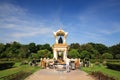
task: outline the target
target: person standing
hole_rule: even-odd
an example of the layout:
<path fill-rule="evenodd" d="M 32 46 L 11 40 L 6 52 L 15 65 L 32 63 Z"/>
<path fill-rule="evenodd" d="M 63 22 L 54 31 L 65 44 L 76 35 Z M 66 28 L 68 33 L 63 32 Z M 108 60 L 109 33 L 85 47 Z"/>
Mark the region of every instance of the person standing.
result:
<path fill-rule="evenodd" d="M 56 58 L 53 58 L 53 68 L 55 71 L 56 60 L 57 62 Z"/>
<path fill-rule="evenodd" d="M 69 72 L 70 72 L 70 59 L 68 57 L 66 60 L 66 71 Z"/>

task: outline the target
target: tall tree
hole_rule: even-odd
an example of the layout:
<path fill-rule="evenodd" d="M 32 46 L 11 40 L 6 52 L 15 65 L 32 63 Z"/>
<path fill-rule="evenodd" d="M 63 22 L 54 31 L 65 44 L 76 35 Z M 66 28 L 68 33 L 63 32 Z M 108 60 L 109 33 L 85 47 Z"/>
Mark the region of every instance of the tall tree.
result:
<path fill-rule="evenodd" d="M 29 43 L 28 48 L 30 53 L 36 53 L 37 52 L 37 48 L 35 43 L 31 42 L 33 43 Z"/>
<path fill-rule="evenodd" d="M 4 55 L 5 53 L 6 57 L 12 58 L 15 57 L 17 58 L 19 53 L 19 48 L 20 50 L 21 44 L 20 43 L 13 41 L 15 42 L 9 43 L 6 44 Z"/>
<path fill-rule="evenodd" d="M 111 46 L 110 48 L 109 46 L 109 49 L 114 56 L 114 58 L 117 58 L 115 56 L 118 54 L 120 54 L 120 42 L 119 44 Z"/>
<path fill-rule="evenodd" d="M 41 58 L 49 58 L 49 56 L 51 53 L 49 50 L 45 49 L 43 50 L 39 50 L 37 53 L 40 59 Z"/>
<path fill-rule="evenodd" d="M 79 43 L 73 43 L 72 44 L 71 43 L 69 47 L 71 48 L 69 49 L 79 49 L 80 47 Z"/>
<path fill-rule="evenodd" d="M 79 58 L 79 53 L 77 49 L 72 49 L 68 52 L 68 56 L 72 58 Z"/>
<path fill-rule="evenodd" d="M 50 45 L 46 43 L 47 44 L 42 45 L 42 49 L 48 49 L 46 50 L 52 51 L 52 49 Z"/>
<path fill-rule="evenodd" d="M 5 57 L 4 53 L 3 55 L 5 49 L 5 45 L 2 43 L 0 43 L 0 58 Z"/>
<path fill-rule="evenodd" d="M 90 54 L 91 58 L 94 59 L 99 59 L 101 56 L 97 50 L 93 49 L 91 53 Z"/>
<path fill-rule="evenodd" d="M 92 52 L 93 48 L 94 49 L 92 45 L 87 43 L 88 44 L 85 44 L 81 45 L 81 49 L 80 47 L 81 51 L 86 50 L 89 52 Z"/>
<path fill-rule="evenodd" d="M 36 47 L 38 52 L 38 50 L 42 50 L 42 47 L 44 47 L 40 44 L 39 43 Z"/>
<path fill-rule="evenodd" d="M 107 46 L 103 44 L 93 43 L 88 43 L 92 45 L 94 49 L 95 49 L 101 54 L 106 53 L 104 52 L 109 52 L 108 49 L 108 47 Z"/>
<path fill-rule="evenodd" d="M 28 58 L 30 55 L 29 50 L 27 45 L 22 45 L 20 49 L 19 48 L 19 52 L 18 56 L 21 58 Z"/>
<path fill-rule="evenodd" d="M 87 50 L 83 50 L 80 54 L 80 58 L 82 59 L 86 58 L 90 58 L 90 54 Z"/>
<path fill-rule="evenodd" d="M 102 56 L 103 59 L 113 59 L 113 55 L 109 53 L 103 53 Z"/>

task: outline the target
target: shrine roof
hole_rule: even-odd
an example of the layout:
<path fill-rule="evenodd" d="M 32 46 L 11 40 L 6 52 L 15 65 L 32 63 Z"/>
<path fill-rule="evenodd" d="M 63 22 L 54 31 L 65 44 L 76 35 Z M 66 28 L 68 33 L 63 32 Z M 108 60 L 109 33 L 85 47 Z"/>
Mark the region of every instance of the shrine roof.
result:
<path fill-rule="evenodd" d="M 63 30 L 62 29 L 61 27 L 58 31 L 54 32 L 54 35 L 59 36 L 66 36 L 68 33 Z"/>

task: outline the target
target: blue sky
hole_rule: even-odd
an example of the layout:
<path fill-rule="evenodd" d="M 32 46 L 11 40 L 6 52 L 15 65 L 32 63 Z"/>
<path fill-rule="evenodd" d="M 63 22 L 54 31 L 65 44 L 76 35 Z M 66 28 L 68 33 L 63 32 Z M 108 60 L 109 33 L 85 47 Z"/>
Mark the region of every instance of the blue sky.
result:
<path fill-rule="evenodd" d="M 5 43 L 16 41 L 21 42 L 19 43 L 27 44 L 31 42 L 35 42 L 37 44 L 41 44 L 48 43 L 52 45 L 55 41 L 54 39 L 53 32 L 58 30 L 61 26 L 64 31 L 68 32 L 68 35 L 67 40 L 68 44 L 73 43 L 78 43 L 82 44 L 90 42 L 98 43 L 102 43 L 108 46 L 110 46 L 116 44 L 120 42 L 120 1 L 118 0 L 0 0 L 0 42 Z"/>

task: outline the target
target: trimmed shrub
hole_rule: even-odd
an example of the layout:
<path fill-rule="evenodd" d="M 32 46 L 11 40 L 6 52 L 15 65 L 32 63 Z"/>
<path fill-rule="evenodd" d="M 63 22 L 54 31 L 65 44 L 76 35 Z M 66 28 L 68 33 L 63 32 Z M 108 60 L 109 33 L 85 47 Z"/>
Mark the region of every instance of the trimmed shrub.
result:
<path fill-rule="evenodd" d="M 101 64 L 97 61 L 96 60 L 95 65 L 99 65 Z"/>
<path fill-rule="evenodd" d="M 117 80 L 113 77 L 111 77 L 102 73 L 103 72 L 91 72 L 91 75 L 95 77 L 96 79 L 97 80 Z"/>
<path fill-rule="evenodd" d="M 120 71 L 120 64 L 118 63 L 108 63 L 106 64 L 109 69 L 111 69 L 115 70 Z"/>
<path fill-rule="evenodd" d="M 92 63 L 95 63 L 97 61 L 94 59 L 90 59 L 91 64 Z"/>
<path fill-rule="evenodd" d="M 114 59 L 107 59 L 106 61 L 109 63 L 120 63 L 120 60 Z"/>
<path fill-rule="evenodd" d="M 0 70 L 7 69 L 13 67 L 13 65 L 16 63 L 12 62 L 0 62 Z"/>
<path fill-rule="evenodd" d="M 96 63 L 97 62 L 102 63 L 104 61 L 101 59 L 90 59 L 91 64 L 92 63 Z"/>
<path fill-rule="evenodd" d="M 7 76 L 1 77 L 0 80 L 23 80 L 28 76 L 33 73 L 29 72 L 20 71 L 20 72 L 15 73 Z"/>
<path fill-rule="evenodd" d="M 102 64 L 105 66 L 106 66 L 107 61 L 105 59 Z"/>

